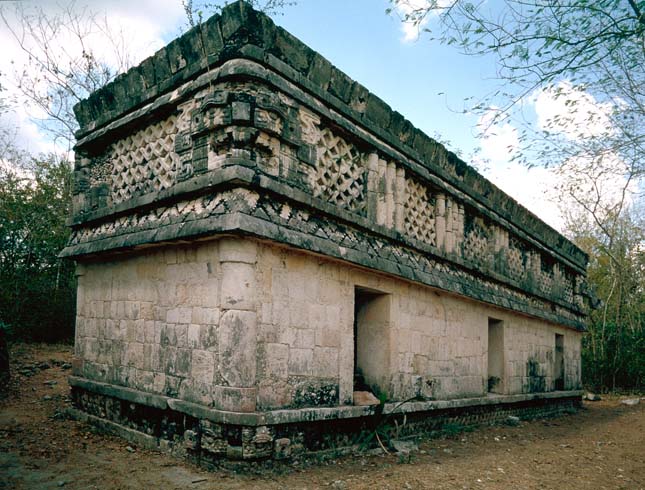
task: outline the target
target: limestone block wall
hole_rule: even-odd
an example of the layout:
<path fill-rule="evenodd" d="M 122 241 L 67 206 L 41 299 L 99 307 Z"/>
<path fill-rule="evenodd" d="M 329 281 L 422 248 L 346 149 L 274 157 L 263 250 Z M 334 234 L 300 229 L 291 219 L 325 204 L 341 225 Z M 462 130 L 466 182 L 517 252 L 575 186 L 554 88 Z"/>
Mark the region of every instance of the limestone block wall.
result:
<path fill-rule="evenodd" d="M 418 130 L 386 104 L 248 5 L 238 3 L 198 26 L 75 107 L 80 126 L 75 162 L 75 182 L 71 240 L 63 255 L 75 257 L 199 235 L 238 231 L 333 256 L 344 259 L 351 248 L 350 262 L 409 279 L 495 305 L 583 329 L 586 304 L 589 295 L 584 278 L 586 254 L 494 186 L 456 156 Z M 266 220 L 279 227 L 307 228 L 307 241 L 266 224 Z M 384 254 L 372 253 L 385 247 L 397 249 Z M 277 200 L 283 208 L 275 214 Z M 248 202 L 253 193 L 258 203 Z"/>
<path fill-rule="evenodd" d="M 259 407 L 270 408 L 344 404 L 351 404 L 354 368 L 354 305 L 357 288 L 383 293 L 389 297 L 389 334 L 379 340 L 389 348 L 389 383 L 379 387 L 391 400 L 402 400 L 420 395 L 428 399 L 464 398 L 485 395 L 488 387 L 488 318 L 502 320 L 505 337 L 505 394 L 554 390 L 552 371 L 556 333 L 564 336 L 566 390 L 580 387 L 580 332 L 569 329 L 384 275 L 362 270 L 342 263 L 271 245 L 261 245 L 258 254 L 258 272 L 259 294 L 258 359 Z"/>
<path fill-rule="evenodd" d="M 488 390 L 488 318 L 503 322 L 504 395 L 554 390 L 555 333 L 564 336 L 564 390 L 580 387 L 580 332 L 388 276 L 353 267 L 348 264 L 243 237 L 228 237 L 217 240 L 149 249 L 143 254 L 114 256 L 109 260 L 79 264 L 78 314 L 76 336 L 77 376 L 227 410 L 248 411 L 352 404 L 354 386 L 355 304 L 358 290 L 378 294 L 389 304 L 375 348 L 385 349 L 388 378 L 377 387 L 390 400 L 403 400 L 418 396 L 435 400 L 481 396 Z"/>
<path fill-rule="evenodd" d="M 563 335 L 564 341 L 564 389 L 581 389 L 581 340 L 582 334 L 541 322 L 528 319 L 517 318 L 508 320 L 509 327 L 506 331 L 506 377 L 508 381 L 508 393 L 527 393 L 539 391 L 550 391 L 555 389 L 555 375 L 554 371 L 555 353 L 555 334 Z"/>
<path fill-rule="evenodd" d="M 350 268 L 333 261 L 325 260 L 284 248 L 267 245 L 262 245 L 258 258 L 258 272 L 260 288 L 260 302 L 259 343 L 261 352 L 265 355 L 259 357 L 259 406 L 265 408 L 276 408 L 288 406 L 352 404 L 353 350 L 353 290 L 350 295 Z"/>
<path fill-rule="evenodd" d="M 78 266 L 78 282 L 75 354 L 82 361 L 79 374 L 90 379 L 209 404 L 212 384 L 221 384 L 222 377 L 219 371 L 218 331 L 221 313 L 220 288 L 222 280 L 218 241 L 199 245 L 158 249 L 142 254 L 112 258 L 108 261 L 88 263 Z"/>
<path fill-rule="evenodd" d="M 76 148 L 74 199 L 69 243 L 61 255 L 79 261 L 77 376 L 235 412 L 352 404 L 354 389 L 369 387 L 391 400 L 442 399 L 553 390 L 580 386 L 580 338 L 592 296 L 585 283 L 586 254 L 494 186 L 456 156 L 417 129 L 386 104 L 248 5 L 237 1 L 74 107 L 80 126 Z"/>
<path fill-rule="evenodd" d="M 91 380 L 123 386 L 224 409 L 251 411 L 255 409 L 256 360 L 255 243 L 250 242 L 222 240 L 153 249 L 143 254 L 116 256 L 100 262 L 86 262 L 78 266 L 78 285 L 75 353 L 80 362 L 76 373 Z"/>

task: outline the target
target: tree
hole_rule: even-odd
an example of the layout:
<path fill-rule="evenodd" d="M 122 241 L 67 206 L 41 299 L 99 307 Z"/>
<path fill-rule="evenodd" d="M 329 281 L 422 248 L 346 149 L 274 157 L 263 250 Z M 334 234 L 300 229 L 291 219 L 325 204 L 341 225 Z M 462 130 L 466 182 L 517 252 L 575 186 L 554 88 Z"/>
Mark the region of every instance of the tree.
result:
<path fill-rule="evenodd" d="M 609 388 L 624 388 L 641 389 L 645 384 L 645 221 L 642 208 L 629 197 L 632 180 L 623 178 L 622 163 L 600 158 L 599 161 L 587 160 L 571 160 L 558 169 L 559 181 L 557 189 L 566 221 L 565 233 L 589 254 L 588 281 L 602 300 L 599 308 L 590 312 L 588 332 L 583 341 L 583 370 L 585 381 L 596 389 Z"/>
<path fill-rule="evenodd" d="M 14 74 L 5 74 L 28 104 L 45 116 L 31 118 L 68 152 L 74 144 L 74 133 L 78 127 L 73 111 L 73 106 L 94 91 L 102 87 L 132 66 L 132 57 L 124 33 L 109 26 L 107 19 L 85 8 L 79 8 L 73 1 L 53 14 L 36 5 L 26 7 L 19 3 L 12 10 L 0 7 L 0 16 L 5 27 L 20 47 L 20 52 L 14 55 L 24 58 L 24 62 L 17 62 Z M 91 46 L 90 38 L 98 38 L 106 45 L 104 51 L 109 53 L 109 61 L 103 56 L 99 56 Z"/>
<path fill-rule="evenodd" d="M 593 164 L 603 164 L 606 160 L 617 162 L 624 177 L 642 185 L 645 165 L 645 2 L 633 0 L 507 0 L 497 2 L 456 0 L 391 0 L 391 11 L 399 12 L 404 22 L 410 22 L 436 40 L 456 46 L 466 55 L 493 55 L 497 61 L 496 75 L 501 83 L 498 89 L 469 107 L 474 112 L 493 114 L 487 119 L 491 126 L 510 121 L 521 129 L 519 150 L 512 157 L 529 166 L 538 165 L 557 167 L 572 160 L 583 160 Z M 563 109 L 541 120 L 526 116 L 524 108 L 540 96 L 549 97 Z"/>
<path fill-rule="evenodd" d="M 73 330 L 75 286 L 74 268 L 72 263 L 61 260 L 57 256 L 69 237 L 69 231 L 64 223 L 70 211 L 72 191 L 72 170 L 69 162 L 54 155 L 34 159 L 15 149 L 7 153 L 13 160 L 3 159 L 3 164 L 0 168 L 0 285 L 0 324 L 20 337 L 35 340 L 57 340 L 71 337 Z"/>
<path fill-rule="evenodd" d="M 19 47 L 14 74 L 0 74 L 18 90 L 13 92 L 42 116 L 33 121 L 65 150 L 62 154 L 34 156 L 16 146 L 15 141 L 16 127 L 0 126 L 0 285 L 0 326 L 11 331 L 15 336 L 35 340 L 57 340 L 72 337 L 74 329 L 75 304 L 75 280 L 73 263 L 57 258 L 70 235 L 65 223 L 70 212 L 72 193 L 72 164 L 67 156 L 74 142 L 74 133 L 78 126 L 72 109 L 75 104 L 112 80 L 133 64 L 124 33 L 109 27 L 106 18 L 71 3 L 52 14 L 41 7 L 17 5 L 13 10 L 0 6 L 0 17 Z M 15 102 L 0 98 L 0 113 L 10 111 Z M 91 41 L 96 36 L 103 42 L 101 57 L 90 47 L 99 44 Z M 10 84 L 1 80 L 0 90 Z"/>
<path fill-rule="evenodd" d="M 583 338 L 583 372 L 586 384 L 596 389 L 642 389 L 645 385 L 645 248 L 645 220 L 635 212 L 625 212 L 619 217 L 610 217 L 600 225 L 574 214 L 568 221 L 568 231 L 576 243 L 591 255 L 587 278 L 603 301 L 599 308 L 590 312 L 587 335 Z"/>

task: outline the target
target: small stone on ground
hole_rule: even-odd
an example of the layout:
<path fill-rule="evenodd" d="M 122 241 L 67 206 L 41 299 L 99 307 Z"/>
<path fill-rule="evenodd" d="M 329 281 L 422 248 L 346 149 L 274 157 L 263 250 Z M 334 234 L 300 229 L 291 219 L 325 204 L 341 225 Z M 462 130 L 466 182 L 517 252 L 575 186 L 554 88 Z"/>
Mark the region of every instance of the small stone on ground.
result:
<path fill-rule="evenodd" d="M 397 452 L 404 453 L 416 452 L 419 449 L 417 443 L 413 441 L 401 440 L 397 440 L 395 439 L 390 441 L 390 444 Z"/>
<path fill-rule="evenodd" d="M 355 391 L 353 394 L 354 405 L 358 406 L 362 406 L 379 405 L 380 401 L 371 393 L 367 391 Z"/>
<path fill-rule="evenodd" d="M 640 398 L 632 398 L 630 399 L 625 399 L 621 400 L 621 404 L 629 406 L 634 406 L 640 403 Z"/>

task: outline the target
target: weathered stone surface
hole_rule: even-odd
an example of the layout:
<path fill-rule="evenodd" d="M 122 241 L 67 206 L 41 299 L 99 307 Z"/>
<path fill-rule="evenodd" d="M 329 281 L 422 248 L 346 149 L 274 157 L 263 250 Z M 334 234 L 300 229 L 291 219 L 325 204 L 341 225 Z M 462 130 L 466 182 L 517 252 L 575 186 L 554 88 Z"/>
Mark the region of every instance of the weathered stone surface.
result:
<path fill-rule="evenodd" d="M 218 242 L 219 248 L 219 262 L 237 262 L 254 265 L 257 260 L 257 245 L 254 241 L 224 238 Z"/>
<path fill-rule="evenodd" d="M 289 438 L 279 438 L 274 441 L 274 457 L 279 460 L 286 459 L 290 458 L 291 454 L 291 442 Z"/>
<path fill-rule="evenodd" d="M 274 27 L 271 21 L 260 14 L 233 15 L 232 12 L 237 12 L 237 6 L 223 10 L 222 17 L 215 16 L 206 22 L 202 34 L 206 33 L 206 44 L 212 43 L 216 48 L 212 51 L 217 54 L 217 50 L 222 44 L 218 38 L 220 30 L 210 27 L 220 24 L 223 32 L 228 32 L 225 36 L 230 42 L 243 44 L 250 41 L 249 35 L 234 36 L 233 32 L 250 32 L 244 28 L 244 23 L 248 22 L 252 32 L 256 31 L 265 33 L 260 35 L 253 41 L 261 44 L 266 42 L 270 43 L 269 49 L 276 49 L 282 59 L 288 62 L 292 62 L 296 70 L 304 70 L 305 75 L 309 62 L 301 62 L 298 57 L 292 56 L 293 46 L 301 46 L 294 51 L 299 49 L 307 51 L 299 41 L 293 39 L 289 42 L 282 42 L 276 47 L 273 40 L 273 36 L 265 34 L 269 31 L 282 32 Z M 112 117 L 116 116 L 115 112 L 105 111 L 104 107 L 99 108 L 99 104 L 109 100 L 123 100 L 114 96 L 113 92 L 120 92 L 116 87 L 126 83 L 127 77 L 122 78 L 102 90 L 103 96 L 97 95 L 78 105 L 75 109 L 84 132 L 88 129 L 83 127 L 89 122 L 88 118 L 103 113 Z M 489 198 L 493 196 L 503 198 L 504 206 L 492 206 L 493 209 L 498 208 L 502 211 L 518 209 L 522 212 L 517 203 L 504 198 L 503 194 L 497 189 L 479 177 L 474 177 L 481 189 L 477 196 Z M 351 105 L 349 98 L 351 81 L 347 76 L 334 69 L 331 76 L 330 93 L 339 96 Z M 163 80 L 170 75 L 170 71 L 158 74 L 153 82 L 144 76 L 144 85 L 152 85 L 159 88 L 164 86 Z M 415 148 L 428 158 L 429 163 L 442 160 L 435 157 L 435 149 L 428 150 L 422 145 L 417 145 Z M 158 52 L 154 58 L 159 60 L 159 67 L 167 66 L 167 48 Z M 472 176 L 477 174 L 469 167 L 465 167 L 466 175 L 456 181 L 473 181 Z M 553 230 L 544 227 L 541 231 L 543 236 L 549 235 L 557 240 L 557 236 Z M 373 106 L 387 107 L 383 102 L 371 95 L 375 100 Z M 392 111 L 379 109 L 380 116 L 374 116 L 381 121 L 386 113 Z M 161 93 L 157 90 L 148 90 L 147 97 L 153 97 Z M 391 125 L 394 133 L 400 132 L 400 122 Z M 326 82 L 314 85 L 323 93 Z M 533 219 L 528 219 L 526 224 L 541 224 Z M 563 242 L 556 245 L 563 245 L 573 252 L 573 248 Z M 195 37 L 190 31 L 185 37 L 190 38 Z M 179 44 L 191 45 L 188 40 Z M 394 134 L 394 141 L 399 140 L 398 135 Z M 127 104 L 120 109 L 123 111 L 127 110 Z M 136 96 L 130 94 L 133 100 L 137 100 Z M 363 99 L 364 95 L 356 96 Z M 97 107 L 84 107 L 93 105 Z M 309 54 L 304 57 L 310 58 Z M 262 26 L 261 30 L 256 28 Z M 282 34 L 278 37 L 284 38 Z"/>
<path fill-rule="evenodd" d="M 213 387 L 213 402 L 216 409 L 235 412 L 254 412 L 256 408 L 257 389 L 253 387 L 249 388 L 219 386 Z"/>
<path fill-rule="evenodd" d="M 256 381 L 256 344 L 257 340 L 256 329 L 257 318 L 255 312 L 250 311 L 228 310 L 222 316 L 220 320 L 218 350 L 219 348 L 219 374 L 230 386 L 241 387 L 252 387 Z"/>
<path fill-rule="evenodd" d="M 256 290 L 256 286 L 255 267 L 250 264 L 235 262 L 223 262 L 221 265 L 223 275 L 222 280 L 222 293 L 221 307 L 225 309 L 229 308 L 237 310 L 255 310 L 256 306 L 255 300 Z"/>
<path fill-rule="evenodd" d="M 630 398 L 628 399 L 623 399 L 621 400 L 621 404 L 628 406 L 634 406 L 639 404 L 640 402 L 640 398 Z"/>
<path fill-rule="evenodd" d="M 255 414 L 236 414 L 210 409 L 218 415 L 210 414 L 208 409 L 190 410 L 190 414 L 174 410 L 189 408 L 187 403 L 172 403 L 170 411 L 129 402 L 123 403 L 120 399 L 75 387 L 72 391 L 72 399 L 75 406 L 82 410 L 70 409 L 70 415 L 93 424 L 103 430 L 114 433 L 147 449 L 171 451 L 177 454 L 186 454 L 176 449 L 189 447 L 194 451 L 193 456 L 212 457 L 226 457 L 236 459 L 255 459 L 268 457 L 287 459 L 308 450 L 341 449 L 358 436 L 372 417 L 372 412 L 357 413 L 343 423 L 325 413 L 316 418 L 311 411 L 293 411 L 301 417 L 289 420 L 276 417 L 270 422 Z M 488 406 L 468 405 L 448 411 L 435 412 L 433 406 L 422 417 L 413 417 L 400 413 L 395 416 L 399 422 L 395 432 L 400 437 L 417 437 L 422 433 L 439 431 L 448 424 L 470 426 L 500 422 L 506 417 L 521 415 L 524 419 L 542 418 L 570 412 L 580 406 L 580 398 L 568 395 L 540 399 L 539 395 L 524 401 L 512 401 L 509 396 L 502 403 L 499 399 Z M 395 438 L 395 446 L 403 452 L 414 451 L 414 446 Z M 318 425 L 322 430 L 306 430 L 311 420 L 319 420 Z M 320 412 L 330 409 L 316 409 Z M 143 418 L 134 415 L 145 414 Z"/>
<path fill-rule="evenodd" d="M 390 445 L 398 452 L 404 454 L 409 454 L 418 451 L 419 449 L 418 445 L 414 441 L 400 440 L 394 439 L 390 441 Z"/>

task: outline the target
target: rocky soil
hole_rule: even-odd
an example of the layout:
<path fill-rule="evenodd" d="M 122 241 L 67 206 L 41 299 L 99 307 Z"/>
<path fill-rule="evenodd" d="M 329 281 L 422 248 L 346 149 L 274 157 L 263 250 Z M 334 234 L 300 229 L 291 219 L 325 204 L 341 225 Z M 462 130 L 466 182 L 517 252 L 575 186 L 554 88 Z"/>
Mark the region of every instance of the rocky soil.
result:
<path fill-rule="evenodd" d="M 95 433 L 90 426 L 65 418 L 65 410 L 69 402 L 66 380 L 72 355 L 70 346 L 30 345 L 19 344 L 12 347 L 12 380 L 8 395 L 0 401 L 0 489 L 184 489 L 207 490 L 234 489 L 494 489 L 645 489 L 645 399 L 634 405 L 621 404 L 621 397 L 604 397 L 599 401 L 586 401 L 584 411 L 556 419 L 522 422 L 517 426 L 486 427 L 445 438 L 421 441 L 418 451 L 405 458 L 394 455 L 358 455 L 324 462 L 281 465 L 271 470 L 263 469 L 242 474 L 229 470 L 210 472 L 164 455 L 141 450 L 120 439 Z"/>

